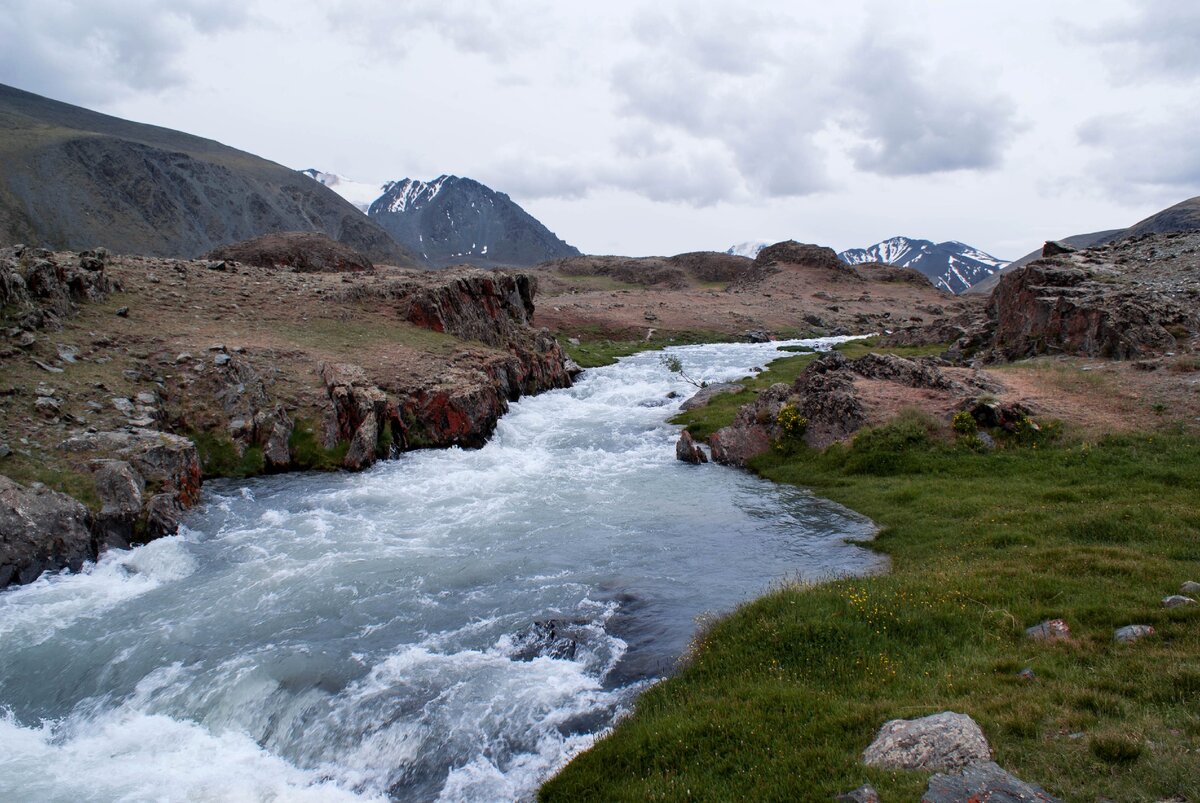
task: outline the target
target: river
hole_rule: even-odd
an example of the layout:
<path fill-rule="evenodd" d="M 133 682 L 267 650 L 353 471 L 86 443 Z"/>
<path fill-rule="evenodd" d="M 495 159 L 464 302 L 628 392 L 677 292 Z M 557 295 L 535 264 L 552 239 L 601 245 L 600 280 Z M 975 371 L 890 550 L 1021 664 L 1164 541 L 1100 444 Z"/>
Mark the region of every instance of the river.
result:
<path fill-rule="evenodd" d="M 644 353 L 583 374 L 574 387 L 516 402 L 484 449 L 410 452 L 361 474 L 299 474 L 205 484 L 205 499 L 178 534 L 129 551 L 111 551 L 81 573 L 48 575 L 30 585 L 0 593 L 0 799 L 13 801 L 144 800 L 290 801 L 401 800 L 493 801 L 529 798 L 547 775 L 588 744 L 650 683 L 671 671 L 703 616 L 724 612 L 788 579 L 811 579 L 876 570 L 881 559 L 843 540 L 871 537 L 872 523 L 828 501 L 724 467 L 684 465 L 673 457 L 678 428 L 665 422 L 695 389 L 663 366 L 657 353 Z M 777 343 L 692 346 L 671 349 L 694 378 L 715 381 L 737 378 L 778 356 Z M 792 341 L 825 347 L 832 341 Z"/>

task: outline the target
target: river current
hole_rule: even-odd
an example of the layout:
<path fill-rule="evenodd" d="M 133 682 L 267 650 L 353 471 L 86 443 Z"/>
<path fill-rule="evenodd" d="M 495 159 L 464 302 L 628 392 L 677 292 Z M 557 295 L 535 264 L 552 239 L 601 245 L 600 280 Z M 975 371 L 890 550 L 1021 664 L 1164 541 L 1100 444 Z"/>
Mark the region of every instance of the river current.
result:
<path fill-rule="evenodd" d="M 684 465 L 673 457 L 679 428 L 666 423 L 694 388 L 663 366 L 658 353 L 644 353 L 583 374 L 574 387 L 522 400 L 502 419 L 493 441 L 480 450 L 413 451 L 361 474 L 288 475 L 205 485 L 205 499 L 178 534 L 129 551 L 111 551 L 79 574 L 46 575 L 31 585 L 0 593 L 0 799 L 13 801 L 144 800 L 300 801 L 391 800 L 501 801 L 529 798 L 543 779 L 597 737 L 647 685 L 671 671 L 703 616 L 724 612 L 784 581 L 874 571 L 880 558 L 844 541 L 871 537 L 872 523 L 828 501 L 724 467 Z M 694 379 L 734 380 L 778 356 L 777 343 L 692 346 L 671 349 Z M 791 341 L 827 348 L 829 341 Z"/>

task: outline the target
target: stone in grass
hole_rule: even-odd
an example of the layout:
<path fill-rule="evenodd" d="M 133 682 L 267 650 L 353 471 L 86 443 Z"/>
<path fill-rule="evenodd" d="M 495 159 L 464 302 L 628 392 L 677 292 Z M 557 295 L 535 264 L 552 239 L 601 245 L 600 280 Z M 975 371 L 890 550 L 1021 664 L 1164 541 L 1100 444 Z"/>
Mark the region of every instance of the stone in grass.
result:
<path fill-rule="evenodd" d="M 1035 641 L 1052 641 L 1069 640 L 1071 635 L 1069 627 L 1062 619 L 1051 619 L 1026 629 L 1025 636 Z"/>
<path fill-rule="evenodd" d="M 1017 676 L 1022 680 L 1031 681 L 1036 679 L 1036 675 L 1033 669 L 1029 667 L 1021 669 Z"/>
<path fill-rule="evenodd" d="M 936 774 L 930 780 L 927 790 L 921 799 L 921 803 L 961 803 L 965 801 L 991 801 L 995 803 L 1015 803 L 1026 801 L 1040 801 L 1044 803 L 1058 803 L 1059 799 L 1052 796 L 1038 786 L 1024 782 L 1007 772 L 990 760 L 968 765 L 960 774 Z"/>
<path fill-rule="evenodd" d="M 1155 634 L 1155 630 L 1151 625 L 1135 624 L 1119 628 L 1114 633 L 1114 640 L 1121 643 L 1132 643 Z"/>
<path fill-rule="evenodd" d="M 874 788 L 869 785 L 864 785 L 856 789 L 837 796 L 834 800 L 840 803 L 880 803 L 880 799 L 878 794 Z"/>
<path fill-rule="evenodd" d="M 989 744 L 978 724 L 969 716 L 948 711 L 913 720 L 893 720 L 884 724 L 873 741 L 863 753 L 863 762 L 869 766 L 886 769 L 923 770 L 957 770 L 973 762 L 991 760 Z"/>
<path fill-rule="evenodd" d="M 1177 595 L 1172 595 L 1164 598 L 1161 602 L 1161 605 L 1166 608 L 1171 608 L 1196 604 L 1196 600 L 1187 596 Z"/>
<path fill-rule="evenodd" d="M 1179 593 L 1183 595 L 1200 595 L 1200 582 L 1191 581 L 1187 581 L 1182 584 Z"/>

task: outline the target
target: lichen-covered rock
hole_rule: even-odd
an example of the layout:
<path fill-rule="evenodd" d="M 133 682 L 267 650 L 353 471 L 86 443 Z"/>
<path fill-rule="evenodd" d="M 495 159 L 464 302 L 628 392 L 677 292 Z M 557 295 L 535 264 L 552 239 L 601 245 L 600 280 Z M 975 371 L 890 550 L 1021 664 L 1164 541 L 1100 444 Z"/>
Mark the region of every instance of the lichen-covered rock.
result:
<path fill-rule="evenodd" d="M 840 803 L 880 803 L 880 798 L 876 790 L 871 785 L 864 785 L 854 790 L 839 795 L 834 799 Z"/>
<path fill-rule="evenodd" d="M 1059 803 L 1059 799 L 1054 797 L 1038 786 L 1024 782 L 1007 772 L 990 760 L 967 765 L 960 773 L 954 774 L 937 773 L 931 778 L 927 789 L 921 799 L 921 803 L 962 803 L 969 801 L 986 803 Z"/>
<path fill-rule="evenodd" d="M 1196 605 L 1196 600 L 1190 597 L 1179 595 L 1172 595 L 1165 598 L 1161 601 L 1161 605 L 1166 608 L 1171 608 L 1192 605 Z"/>
<path fill-rule="evenodd" d="M 319 369 L 334 411 L 336 423 L 336 440 L 350 442 L 350 447 L 343 462 L 345 468 L 357 471 L 371 466 L 376 460 L 376 447 L 383 422 L 395 422 L 393 431 L 402 435 L 404 431 L 396 404 L 389 399 L 388 395 L 369 380 L 364 369 L 357 365 L 342 363 L 338 364 L 322 364 Z"/>
<path fill-rule="evenodd" d="M 952 712 L 944 712 L 914 720 L 891 720 L 884 725 L 864 752 L 863 761 L 869 766 L 885 769 L 924 770 L 957 770 L 975 761 L 989 761 L 991 757 L 990 748 L 982 731 L 970 716 Z"/>
<path fill-rule="evenodd" d="M 26 487 L 0 474 L 0 588 L 16 583 L 25 584 L 32 582 L 45 571 L 66 568 L 78 571 L 86 560 L 94 560 L 97 555 L 97 545 L 91 530 L 91 515 L 83 505 L 69 496 L 44 488 Z"/>
<path fill-rule="evenodd" d="M 154 491 L 178 493 L 181 504 L 188 508 L 199 501 L 201 484 L 201 467 L 198 450 L 188 438 L 148 429 L 133 429 L 123 432 L 80 433 L 63 442 L 59 447 L 71 453 L 95 453 L 98 458 L 117 458 L 128 461 Z"/>

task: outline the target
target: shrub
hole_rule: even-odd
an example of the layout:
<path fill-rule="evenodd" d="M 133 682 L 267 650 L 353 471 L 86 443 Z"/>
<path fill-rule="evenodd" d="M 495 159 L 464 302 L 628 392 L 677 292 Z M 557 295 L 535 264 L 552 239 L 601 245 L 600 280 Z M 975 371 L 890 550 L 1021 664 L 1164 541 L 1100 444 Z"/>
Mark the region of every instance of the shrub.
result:
<path fill-rule="evenodd" d="M 974 436 L 978 428 L 975 420 L 970 412 L 963 410 L 955 413 L 952 420 L 952 428 L 955 433 L 965 436 Z"/>
<path fill-rule="evenodd" d="M 925 414 L 917 411 L 906 411 L 894 420 L 881 426 L 863 429 L 854 438 L 848 453 L 845 465 L 846 472 L 853 474 L 884 475 L 902 472 L 908 464 L 908 453 L 916 451 L 928 451 L 933 444 L 932 434 L 937 431 L 937 422 Z"/>
<path fill-rule="evenodd" d="M 793 404 L 784 404 L 776 416 L 775 422 L 780 431 L 780 435 L 775 447 L 785 453 L 792 453 L 804 444 L 804 437 L 808 424 L 807 418 L 801 416 Z"/>

